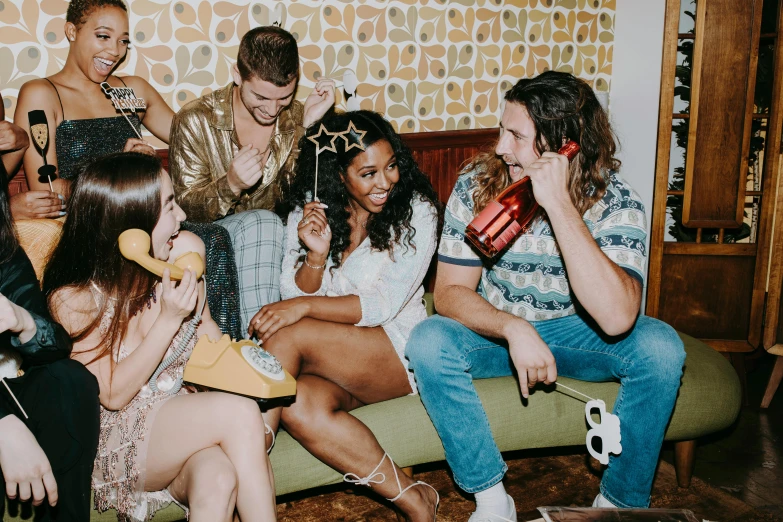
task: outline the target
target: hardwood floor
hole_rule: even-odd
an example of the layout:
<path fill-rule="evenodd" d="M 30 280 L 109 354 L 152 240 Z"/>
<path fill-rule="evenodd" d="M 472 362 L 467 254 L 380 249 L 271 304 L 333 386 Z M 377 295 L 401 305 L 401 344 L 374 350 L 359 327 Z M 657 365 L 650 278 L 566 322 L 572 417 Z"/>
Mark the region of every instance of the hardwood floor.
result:
<path fill-rule="evenodd" d="M 758 509 L 783 519 L 783 386 L 778 392 L 767 410 L 760 409 L 761 399 L 774 363 L 774 357 L 765 354 L 754 361 L 749 361 L 747 377 L 748 387 L 748 399 L 735 425 L 726 430 L 699 441 L 697 447 L 694 475 L 711 485 L 727 492 Z M 666 445 L 662 457 L 669 462 L 673 462 L 673 447 Z"/>

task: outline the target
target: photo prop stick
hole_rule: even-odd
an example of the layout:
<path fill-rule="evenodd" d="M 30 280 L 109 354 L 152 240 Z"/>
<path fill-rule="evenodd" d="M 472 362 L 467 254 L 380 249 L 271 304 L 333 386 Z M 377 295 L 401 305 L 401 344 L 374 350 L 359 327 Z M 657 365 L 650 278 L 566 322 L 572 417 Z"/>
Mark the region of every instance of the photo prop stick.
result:
<path fill-rule="evenodd" d="M 30 131 L 37 149 L 42 156 L 43 164 L 38 170 L 40 184 L 48 181 L 50 187 L 50 191 L 54 193 L 52 181 L 57 178 L 55 166 L 47 164 L 46 154 L 48 147 L 48 140 L 49 136 L 48 121 L 45 112 L 41 110 L 28 111 L 28 116 Z"/>
<path fill-rule="evenodd" d="M 355 74 L 352 70 L 346 70 L 341 81 L 331 78 L 325 78 L 330 79 L 335 82 L 336 87 L 342 86 L 346 96 L 346 106 L 348 112 L 360 110 L 360 106 L 358 96 L 356 93 L 358 85 L 358 80 Z"/>
<path fill-rule="evenodd" d="M 102 82 L 100 85 L 104 93 L 111 98 L 115 108 L 120 111 L 139 139 L 143 139 L 138 129 L 132 123 L 129 119 L 124 109 L 129 109 L 134 114 L 137 109 L 146 110 L 146 104 L 144 99 L 136 97 L 132 88 L 125 87 L 119 88 L 114 88 L 107 82 Z"/>
<path fill-rule="evenodd" d="M 341 133 L 328 131 L 323 124 L 321 124 L 318 133 L 312 136 L 309 136 L 308 139 L 315 144 L 316 148 L 315 184 L 314 191 L 314 200 L 317 200 L 318 174 L 318 158 L 321 152 L 328 151 L 336 153 L 335 141 L 340 134 Z M 324 135 L 330 140 L 326 146 L 321 146 L 321 142 L 320 138 Z"/>
<path fill-rule="evenodd" d="M 355 147 L 361 150 L 366 150 L 361 141 L 367 132 L 357 129 L 351 120 L 346 130 L 339 132 L 331 132 L 327 130 L 323 124 L 320 125 L 318 133 L 312 136 L 308 136 L 308 140 L 314 143 L 316 147 L 315 187 L 314 188 L 314 200 L 317 200 L 318 172 L 318 158 L 321 152 L 326 151 L 337 153 L 335 142 L 338 137 L 343 139 L 345 143 L 345 152 Z M 324 134 L 329 141 L 327 145 L 321 147 L 321 139 Z"/>
<path fill-rule="evenodd" d="M 620 422 L 619 417 L 606 411 L 606 405 L 604 401 L 599 399 L 595 399 L 569 387 L 557 382 L 556 385 L 577 394 L 589 399 L 585 406 L 585 413 L 587 422 L 591 428 L 587 433 L 586 438 L 586 445 L 589 453 L 603 465 L 608 464 L 610 453 L 618 455 L 622 452 L 621 439 Z M 592 442 L 596 437 L 601 441 L 601 453 L 598 453 L 593 447 Z M 592 418 L 591 413 L 594 409 L 599 409 L 599 422 L 595 422 Z"/>
<path fill-rule="evenodd" d="M 7 383 L 5 379 L 6 378 L 0 378 L 0 379 L 7 390 L 26 419 L 30 419 L 29 418 L 25 411 L 19 402 L 17 398 L 13 393 Z"/>

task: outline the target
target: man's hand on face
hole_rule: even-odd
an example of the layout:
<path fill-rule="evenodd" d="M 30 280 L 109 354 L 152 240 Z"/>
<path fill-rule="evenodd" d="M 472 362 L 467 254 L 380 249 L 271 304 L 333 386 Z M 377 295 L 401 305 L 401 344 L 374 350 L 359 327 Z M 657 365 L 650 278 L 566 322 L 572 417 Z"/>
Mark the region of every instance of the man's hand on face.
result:
<path fill-rule="evenodd" d="M 326 112 L 335 104 L 335 84 L 333 80 L 329 79 L 323 79 L 318 81 L 312 92 L 307 98 L 304 105 L 304 114 L 303 123 L 306 128 L 309 127 L 322 118 Z"/>
<path fill-rule="evenodd" d="M 261 177 L 263 172 L 262 156 L 259 150 L 251 145 L 245 145 L 232 160 L 229 170 L 226 175 L 227 182 L 233 193 L 238 197 L 242 191 L 255 185 Z"/>

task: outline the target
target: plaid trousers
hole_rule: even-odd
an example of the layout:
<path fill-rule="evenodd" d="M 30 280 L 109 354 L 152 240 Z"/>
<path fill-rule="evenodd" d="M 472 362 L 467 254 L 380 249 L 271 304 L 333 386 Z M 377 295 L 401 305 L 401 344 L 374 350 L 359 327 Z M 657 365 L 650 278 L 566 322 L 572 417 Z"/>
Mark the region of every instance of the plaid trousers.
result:
<path fill-rule="evenodd" d="M 282 262 L 284 228 L 280 218 L 269 210 L 250 210 L 227 216 L 214 222 L 227 229 L 233 244 L 238 275 L 241 310 L 242 332 L 246 332 L 251 319 L 262 306 L 280 300 L 279 282 Z"/>

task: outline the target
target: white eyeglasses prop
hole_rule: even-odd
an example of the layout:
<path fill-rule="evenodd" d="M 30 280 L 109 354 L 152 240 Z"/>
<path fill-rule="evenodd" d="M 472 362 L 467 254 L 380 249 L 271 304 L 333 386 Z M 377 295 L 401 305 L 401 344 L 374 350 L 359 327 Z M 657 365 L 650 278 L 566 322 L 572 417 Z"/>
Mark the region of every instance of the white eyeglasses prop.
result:
<path fill-rule="evenodd" d="M 621 439 L 620 422 L 619 417 L 606 411 L 606 405 L 604 401 L 599 399 L 595 399 L 560 383 L 556 383 L 556 385 L 577 394 L 590 399 L 585 406 L 585 414 L 587 422 L 591 429 L 588 430 L 586 437 L 586 444 L 588 452 L 603 465 L 607 465 L 609 461 L 609 453 L 618 455 L 622 452 Z M 593 439 L 598 438 L 601 442 L 601 452 L 599 453 L 593 446 Z M 594 409 L 598 409 L 599 413 L 599 422 L 594 421 L 591 414 Z"/>

